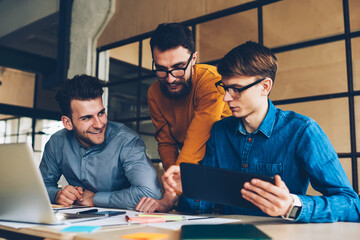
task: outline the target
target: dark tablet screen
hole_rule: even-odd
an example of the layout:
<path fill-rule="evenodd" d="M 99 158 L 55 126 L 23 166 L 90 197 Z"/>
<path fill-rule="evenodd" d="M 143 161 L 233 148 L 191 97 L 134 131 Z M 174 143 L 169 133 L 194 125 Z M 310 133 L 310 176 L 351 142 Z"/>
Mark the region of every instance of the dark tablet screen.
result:
<path fill-rule="evenodd" d="M 210 167 L 186 163 L 182 163 L 180 164 L 183 195 L 186 197 L 198 200 L 204 200 L 220 204 L 233 206 L 253 209 L 257 209 L 257 207 L 248 201 L 242 198 L 241 190 L 245 182 L 249 182 L 251 179 L 255 178 L 273 183 L 275 183 L 274 177 L 264 176 L 236 171 L 224 169 Z"/>

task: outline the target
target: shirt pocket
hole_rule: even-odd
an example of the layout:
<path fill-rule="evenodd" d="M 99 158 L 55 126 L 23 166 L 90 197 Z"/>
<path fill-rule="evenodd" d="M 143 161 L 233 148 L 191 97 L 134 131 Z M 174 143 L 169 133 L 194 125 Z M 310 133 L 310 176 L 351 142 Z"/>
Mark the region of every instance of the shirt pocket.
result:
<path fill-rule="evenodd" d="M 283 176 L 284 169 L 284 165 L 281 163 L 263 163 L 257 162 L 255 165 L 255 173 L 258 174 L 268 176 L 273 176 L 278 175 Z"/>

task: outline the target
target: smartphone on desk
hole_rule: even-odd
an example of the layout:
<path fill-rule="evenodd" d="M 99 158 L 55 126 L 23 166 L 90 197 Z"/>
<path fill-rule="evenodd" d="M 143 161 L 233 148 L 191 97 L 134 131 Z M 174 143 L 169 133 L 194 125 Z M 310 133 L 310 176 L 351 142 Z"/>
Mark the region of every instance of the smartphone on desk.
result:
<path fill-rule="evenodd" d="M 107 217 L 115 216 L 120 215 L 122 215 L 126 213 L 126 211 L 100 211 L 92 214 L 99 215 L 103 215 Z"/>

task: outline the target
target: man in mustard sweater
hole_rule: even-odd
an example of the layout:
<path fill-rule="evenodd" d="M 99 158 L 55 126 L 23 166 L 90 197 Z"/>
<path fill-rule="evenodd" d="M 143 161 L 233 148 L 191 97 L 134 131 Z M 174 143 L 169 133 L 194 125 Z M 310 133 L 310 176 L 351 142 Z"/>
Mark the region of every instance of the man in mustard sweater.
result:
<path fill-rule="evenodd" d="M 220 81 L 221 77 L 214 66 L 202 64 L 195 64 L 198 54 L 195 50 L 195 45 L 193 40 L 191 31 L 186 27 L 178 23 L 170 23 L 159 25 L 152 35 L 150 42 L 153 59 L 153 70 L 159 79 L 149 88 L 148 95 L 148 103 L 150 115 L 155 126 L 155 137 L 158 143 L 158 151 L 165 170 L 174 165 L 178 165 L 183 162 L 197 163 L 204 158 L 205 150 L 205 145 L 210 136 L 210 132 L 212 127 L 215 122 L 223 118 L 231 115 L 231 111 L 223 101 L 222 96 L 217 90 L 215 86 L 215 82 Z M 140 201 L 138 210 L 142 210 Z"/>
<path fill-rule="evenodd" d="M 198 163 L 202 159 L 205 153 L 205 143 L 209 138 L 212 125 L 217 121 L 224 117 L 231 115 L 231 111 L 222 100 L 222 96 L 218 92 L 214 84 L 222 78 L 217 72 L 216 67 L 203 64 L 195 64 L 198 54 L 195 50 L 194 42 L 192 38 L 192 33 L 188 28 L 177 23 L 171 23 L 167 24 L 160 24 L 154 32 L 151 38 L 150 42 L 153 58 L 153 69 L 159 80 L 152 84 L 148 92 L 148 102 L 150 115 L 155 126 L 155 137 L 158 142 L 158 151 L 165 170 L 172 165 L 178 165 L 182 162 Z"/>

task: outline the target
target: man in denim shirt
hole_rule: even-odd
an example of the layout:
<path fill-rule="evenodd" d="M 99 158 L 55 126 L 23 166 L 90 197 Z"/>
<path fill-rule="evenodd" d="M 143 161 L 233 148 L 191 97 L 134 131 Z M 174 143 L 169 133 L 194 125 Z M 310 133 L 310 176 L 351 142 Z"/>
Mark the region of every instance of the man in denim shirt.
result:
<path fill-rule="evenodd" d="M 88 206 L 94 206 L 133 209 L 140 199 L 145 196 L 159 199 L 161 196 L 160 185 L 157 180 L 156 172 L 146 155 L 144 143 L 140 136 L 124 125 L 120 123 L 108 121 L 102 101 L 103 85 L 97 78 L 85 75 L 81 75 L 65 82 L 57 94 L 56 98 L 63 114 L 62 121 L 65 128 L 52 135 L 45 147 L 44 153 L 41 161 L 40 168 L 51 202 L 67 206 L 73 204 Z M 57 182 L 62 174 L 69 183 L 64 189 L 58 189 Z"/>
<path fill-rule="evenodd" d="M 316 122 L 310 118 L 290 111 L 283 111 L 275 107 L 268 98 L 274 82 L 277 69 L 277 61 L 275 56 L 268 48 L 253 42 L 248 42 L 233 49 L 219 61 L 218 70 L 222 76 L 222 80 L 216 84 L 219 90 L 224 96 L 224 101 L 228 103 L 233 115 L 214 124 L 207 145 L 205 156 L 201 163 L 202 165 L 270 176 L 275 176 L 275 185 L 256 179 L 246 183 L 241 191 L 243 197 L 258 207 L 259 211 L 235 207 L 214 204 L 206 201 L 197 201 L 182 197 L 179 205 L 185 210 L 203 213 L 210 213 L 216 210 L 224 214 L 242 214 L 280 216 L 286 219 L 295 220 L 299 222 L 312 222 L 359 221 L 359 215 L 360 207 L 358 194 L 354 192 L 350 183 L 328 138 Z M 181 191 L 179 167 L 174 166 L 162 177 L 167 180 L 164 188 L 175 195 L 174 189 Z M 310 180 L 314 189 L 321 192 L 324 196 L 305 196 Z"/>

